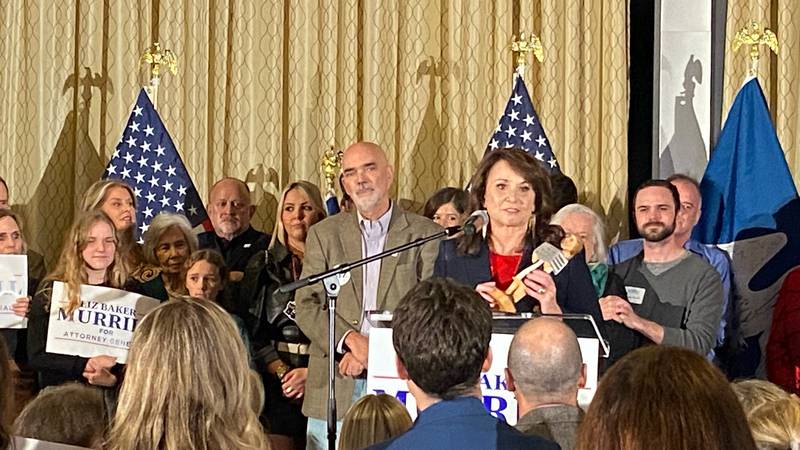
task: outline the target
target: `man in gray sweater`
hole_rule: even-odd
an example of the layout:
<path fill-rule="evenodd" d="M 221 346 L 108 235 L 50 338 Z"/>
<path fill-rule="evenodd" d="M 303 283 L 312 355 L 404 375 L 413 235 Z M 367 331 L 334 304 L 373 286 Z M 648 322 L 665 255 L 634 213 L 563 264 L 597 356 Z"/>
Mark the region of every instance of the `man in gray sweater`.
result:
<path fill-rule="evenodd" d="M 676 240 L 673 235 L 677 221 L 687 220 L 680 211 L 680 201 L 678 192 L 674 185 L 663 180 L 650 180 L 640 185 L 634 196 L 634 217 L 639 234 L 644 237 L 644 247 L 642 252 L 634 258 L 614 266 L 610 269 L 623 279 L 626 287 L 627 299 L 616 296 L 609 296 L 599 299 L 604 320 L 614 320 L 640 333 L 644 338 L 657 344 L 686 347 L 706 356 L 714 346 L 722 311 L 723 298 L 722 285 L 719 276 L 713 267 L 701 258 L 687 251 Z"/>

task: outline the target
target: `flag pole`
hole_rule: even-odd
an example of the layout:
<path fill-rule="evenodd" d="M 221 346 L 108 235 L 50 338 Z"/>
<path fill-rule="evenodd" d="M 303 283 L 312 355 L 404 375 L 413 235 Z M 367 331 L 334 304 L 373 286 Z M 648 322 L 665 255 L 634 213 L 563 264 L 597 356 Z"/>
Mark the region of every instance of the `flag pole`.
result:
<path fill-rule="evenodd" d="M 778 53 L 778 43 L 776 34 L 769 29 L 762 27 L 757 21 L 752 21 L 737 32 L 732 42 L 732 48 L 735 53 L 743 45 L 749 45 L 750 66 L 748 74 L 748 78 L 758 76 L 758 65 L 760 57 L 760 46 L 765 45 L 776 54 Z"/>
<path fill-rule="evenodd" d="M 144 87 L 154 106 L 157 110 L 157 100 L 158 88 L 160 83 L 161 73 L 161 66 L 165 65 L 174 76 L 177 72 L 177 60 L 175 55 L 170 49 L 161 49 L 160 44 L 156 41 L 151 47 L 147 48 L 140 58 L 140 67 L 146 64 L 150 64 L 150 76 L 149 85 Z"/>

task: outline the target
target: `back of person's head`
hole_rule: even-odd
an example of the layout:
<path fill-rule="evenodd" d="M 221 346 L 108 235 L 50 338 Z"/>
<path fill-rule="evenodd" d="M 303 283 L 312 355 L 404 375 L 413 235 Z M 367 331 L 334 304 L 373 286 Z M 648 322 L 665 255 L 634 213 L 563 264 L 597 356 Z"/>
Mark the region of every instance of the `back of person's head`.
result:
<path fill-rule="evenodd" d="M 425 393 L 447 400 L 468 394 L 476 389 L 482 368 L 489 355 L 489 345 L 492 328 L 491 312 L 486 302 L 471 288 L 460 285 L 449 279 L 431 278 L 418 284 L 403 297 L 393 315 L 393 344 L 399 359 L 411 380 Z"/>
<path fill-rule="evenodd" d="M 77 383 L 69 383 L 59 386 L 51 387 L 44 390 L 25 407 L 14 423 L 15 434 L 22 437 L 89 448 L 99 448 L 104 438 L 107 426 L 107 419 L 103 394 L 100 389 Z"/>
<path fill-rule="evenodd" d="M 509 348 L 508 359 L 508 370 L 511 374 L 515 388 L 528 402 L 545 403 L 575 403 L 577 399 L 577 392 L 583 380 L 583 365 L 581 351 L 575 333 L 561 321 L 547 318 L 538 318 L 528 322 L 518 329 Z"/>
<path fill-rule="evenodd" d="M 748 414 L 748 420 L 753 437 L 759 450 L 800 450 L 800 402 L 797 397 L 787 397 L 765 404 Z"/>
<path fill-rule="evenodd" d="M 360 399 L 351 406 L 344 418 L 339 443 L 338 450 L 359 450 L 402 434 L 410 428 L 412 424 L 411 418 L 403 404 L 395 398 L 386 394 L 374 395 L 370 394 Z"/>
<path fill-rule="evenodd" d="M 7 356 L 7 349 L 4 339 L 0 336 L 0 449 L 8 448 L 11 440 L 11 424 L 14 398 L 13 393 L 13 375 L 11 370 L 10 361 Z"/>
<path fill-rule="evenodd" d="M 743 408 L 757 446 L 761 450 L 772 450 L 785 449 L 800 450 L 800 399 L 796 396 L 785 391 L 777 385 L 765 380 L 749 379 L 751 380 L 738 380 L 730 384 Z"/>
<path fill-rule="evenodd" d="M 768 381 L 756 379 L 748 379 L 744 380 L 737 380 L 730 384 L 741 405 L 747 417 L 753 411 L 768 403 L 791 397 L 791 394 L 787 392 L 777 385 Z"/>
<path fill-rule="evenodd" d="M 109 438 L 107 448 L 120 450 L 151 449 L 247 449 L 266 448 L 268 444 L 259 423 L 253 400 L 257 393 L 249 368 L 247 352 L 231 316 L 215 303 L 204 300 L 179 297 L 161 305 L 146 315 L 136 328 L 127 363 L 126 373 Z"/>
<path fill-rule="evenodd" d="M 638 349 L 622 358 L 605 373 L 579 429 L 577 450 L 648 450 L 661 449 L 690 450 L 700 449 L 719 450 L 752 450 L 756 448 L 741 407 L 723 374 L 700 355 L 688 349 L 653 345 Z"/>
<path fill-rule="evenodd" d="M 578 199 L 577 187 L 572 179 L 559 171 L 554 173 L 550 174 L 550 178 L 552 190 L 552 206 L 554 211 L 557 211 L 567 205 L 577 203 Z"/>

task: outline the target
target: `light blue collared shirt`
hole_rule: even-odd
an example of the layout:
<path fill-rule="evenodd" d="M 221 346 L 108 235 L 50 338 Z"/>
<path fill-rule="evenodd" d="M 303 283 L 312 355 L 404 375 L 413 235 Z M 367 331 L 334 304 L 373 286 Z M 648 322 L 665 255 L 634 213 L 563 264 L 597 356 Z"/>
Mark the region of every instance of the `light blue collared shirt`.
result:
<path fill-rule="evenodd" d="M 362 257 L 366 258 L 382 252 L 384 249 L 393 207 L 391 202 L 389 208 L 378 220 L 370 220 L 357 213 L 359 227 L 361 231 L 362 245 Z M 376 260 L 363 266 L 362 314 L 377 309 L 377 294 L 380 277 L 381 260 Z M 371 327 L 366 317 L 362 316 L 360 332 L 368 336 Z"/>

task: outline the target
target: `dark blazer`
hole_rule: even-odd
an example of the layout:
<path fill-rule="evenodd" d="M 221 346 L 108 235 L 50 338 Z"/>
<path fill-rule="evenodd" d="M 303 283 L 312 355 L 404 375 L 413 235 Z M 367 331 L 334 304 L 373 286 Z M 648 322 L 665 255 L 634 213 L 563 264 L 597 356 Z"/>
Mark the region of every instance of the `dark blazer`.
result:
<path fill-rule="evenodd" d="M 598 326 L 602 326 L 603 321 L 597 296 L 583 252 L 573 257 L 564 269 L 554 278 L 557 291 L 556 300 L 564 313 L 578 313 L 589 314 L 593 316 Z M 492 280 L 488 245 L 484 242 L 477 255 L 459 255 L 456 248 L 457 239 L 441 241 L 437 260 L 434 269 L 434 276 L 448 277 L 468 286 L 474 287 L 478 284 Z M 536 299 L 526 296 L 516 304 L 517 312 L 530 312 L 536 303 Z M 535 246 L 525 246 L 517 272 L 531 265 L 531 257 Z"/>

